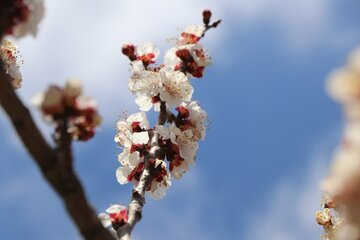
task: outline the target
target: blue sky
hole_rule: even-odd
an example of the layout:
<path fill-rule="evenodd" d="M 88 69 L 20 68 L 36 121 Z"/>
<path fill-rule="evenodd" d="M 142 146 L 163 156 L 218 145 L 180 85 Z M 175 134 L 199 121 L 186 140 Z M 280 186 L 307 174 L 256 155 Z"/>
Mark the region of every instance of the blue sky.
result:
<path fill-rule="evenodd" d="M 25 101 L 54 81 L 61 84 L 69 77 L 80 77 L 84 82 L 86 94 L 97 98 L 104 122 L 96 138 L 85 144 L 75 143 L 76 168 L 93 205 L 100 213 L 111 203 L 128 204 L 131 186 L 121 186 L 116 182 L 115 171 L 119 164 L 116 157 L 120 150 L 113 141 L 116 120 L 123 111 L 136 112 L 137 108 L 127 88 L 129 73 L 128 61 L 120 53 L 121 44 L 128 42 L 139 43 L 152 40 L 163 52 L 172 45 L 165 40 L 176 36 L 185 25 L 201 23 L 201 11 L 209 7 L 217 18 L 222 18 L 223 22 L 218 29 L 208 33 L 202 44 L 210 51 L 214 62 L 207 70 L 204 79 L 192 81 L 195 88 L 194 99 L 198 99 L 210 116 L 211 124 L 205 141 L 201 143 L 196 165 L 181 181 L 174 181 L 165 198 L 159 201 L 148 200 L 144 210 L 144 218 L 135 231 L 134 239 L 197 239 L 290 240 L 319 239 L 320 229 L 314 221 L 314 211 L 319 208 L 321 193 L 317 184 L 324 177 L 331 158 L 331 154 L 341 135 L 342 123 L 340 107 L 328 98 L 324 90 L 325 78 L 331 70 L 343 64 L 349 51 L 360 43 L 360 18 L 357 13 L 360 3 L 356 0 L 347 1 L 335 0 L 273 0 L 177 1 L 155 0 L 122 1 L 108 0 L 100 4 L 83 0 L 75 1 L 63 1 L 47 0 L 47 16 L 41 24 L 38 37 L 21 39 L 18 43 L 23 59 L 24 86 L 18 92 Z M 77 232 L 64 212 L 61 203 L 47 185 L 17 139 L 3 112 L 0 112 L 0 192 L 0 239 L 79 239 Z M 39 113 L 32 111 L 45 133 L 49 134 L 50 127 L 42 123 Z"/>

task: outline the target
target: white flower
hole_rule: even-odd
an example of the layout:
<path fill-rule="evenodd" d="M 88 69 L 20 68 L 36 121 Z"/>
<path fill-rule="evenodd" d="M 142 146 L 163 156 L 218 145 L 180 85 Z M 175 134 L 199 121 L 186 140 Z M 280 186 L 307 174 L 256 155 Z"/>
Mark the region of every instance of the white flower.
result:
<path fill-rule="evenodd" d="M 191 55 L 199 67 L 204 67 L 209 66 L 212 62 L 210 57 L 206 52 L 206 51 L 201 45 L 197 44 L 192 44 L 194 45 L 189 46 L 189 50 Z"/>
<path fill-rule="evenodd" d="M 134 75 L 138 75 L 142 74 L 143 71 L 145 71 L 145 68 L 142 61 L 138 60 L 134 61 L 132 61 L 131 64 L 131 70 L 133 74 Z"/>
<path fill-rule="evenodd" d="M 121 120 L 117 122 L 117 133 L 114 140 L 121 146 L 128 148 L 133 144 L 144 144 L 148 143 L 149 139 L 148 131 L 144 131 L 149 129 L 149 124 L 146 118 L 146 116 L 144 112 L 138 112 L 140 113 L 133 114 L 129 116 L 126 120 L 126 121 Z M 141 131 L 137 132 L 135 128 L 140 128 Z"/>
<path fill-rule="evenodd" d="M 106 227 L 106 228 L 111 226 L 114 224 L 123 224 L 127 222 L 128 221 L 128 217 L 127 208 L 124 206 L 117 204 L 113 204 L 115 205 L 111 205 L 108 209 L 105 210 L 106 213 L 100 213 L 98 216 L 98 217 L 101 221 L 104 227 Z"/>
<path fill-rule="evenodd" d="M 176 70 L 181 66 L 181 60 L 176 54 L 176 52 L 183 49 L 187 49 L 195 62 L 198 68 L 199 67 L 205 67 L 211 64 L 211 59 L 209 55 L 207 54 L 205 49 L 199 44 L 189 44 L 187 45 L 183 45 L 174 47 L 170 49 L 165 52 L 164 60 L 164 64 L 166 67 L 170 67 L 171 69 Z"/>
<path fill-rule="evenodd" d="M 156 58 L 158 57 L 160 52 L 159 49 L 157 49 L 155 45 L 150 42 L 146 42 L 136 47 L 136 53 L 137 59 L 145 63 L 143 64 L 148 64 L 155 63 Z"/>
<path fill-rule="evenodd" d="M 138 122 L 140 127 L 144 129 L 149 129 L 150 127 L 149 123 L 144 112 L 137 112 L 139 113 L 132 114 L 127 118 L 126 122 L 130 124 L 135 123 L 133 122 Z"/>
<path fill-rule="evenodd" d="M 171 178 L 169 177 L 167 177 L 169 178 L 161 182 L 159 182 L 153 181 L 151 185 L 151 192 L 150 194 L 153 199 L 158 200 L 162 199 L 166 194 L 167 189 L 171 186 L 171 181 L 169 180 L 167 180 Z"/>
<path fill-rule="evenodd" d="M 201 38 L 203 33 L 204 33 L 205 27 L 201 25 L 193 25 L 191 26 L 187 26 L 182 33 L 180 38 L 178 40 L 178 45 L 194 44 L 198 42 Z"/>
<path fill-rule="evenodd" d="M 11 77 L 11 81 L 12 85 L 15 89 L 17 89 L 21 87 L 22 80 L 22 76 L 20 70 L 20 62 L 17 55 L 18 52 L 17 47 L 13 42 L 7 39 L 3 39 L 0 45 L 0 56 L 1 58 L 4 63 L 5 70 L 7 74 Z"/>
<path fill-rule="evenodd" d="M 138 108 L 142 111 L 149 111 L 154 105 L 154 111 L 160 112 L 160 103 L 157 97 L 150 97 L 145 95 L 141 95 L 137 97 L 136 96 L 135 103 L 140 107 Z"/>
<path fill-rule="evenodd" d="M 181 161 L 180 165 L 177 166 L 172 169 L 171 174 L 174 178 L 178 179 L 178 180 L 182 178 L 183 174 L 185 174 L 189 169 L 188 163 L 185 161 Z"/>
<path fill-rule="evenodd" d="M 123 121 L 118 121 L 117 124 L 117 133 L 115 136 L 114 141 L 120 145 L 121 146 L 127 148 L 131 147 L 132 143 L 132 134 L 131 127 L 127 122 Z"/>
<path fill-rule="evenodd" d="M 129 148 L 124 148 L 121 154 L 118 155 L 118 160 L 123 166 L 136 167 L 140 162 L 140 153 L 137 151 L 131 153 Z"/>
<path fill-rule="evenodd" d="M 145 70 L 139 73 L 135 74 L 130 78 L 129 83 L 129 89 L 136 97 L 135 101 L 140 108 L 141 111 L 149 111 L 154 105 L 155 109 L 159 111 L 160 107 L 160 103 L 158 97 L 161 82 L 161 78 L 159 73 Z"/>
<path fill-rule="evenodd" d="M 38 29 L 38 25 L 42 19 L 44 15 L 44 5 L 43 0 L 28 0 L 29 13 L 28 18 L 27 20 L 16 25 L 13 29 L 13 33 L 12 35 L 17 38 L 23 37 L 24 36 L 28 34 L 30 34 L 35 37 L 37 34 Z"/>
<path fill-rule="evenodd" d="M 129 181 L 128 177 L 132 171 L 133 169 L 133 167 L 125 166 L 120 166 L 122 167 L 118 167 L 116 171 L 116 177 L 118 182 L 123 185 L 128 183 Z"/>
<path fill-rule="evenodd" d="M 208 120 L 207 114 L 199 105 L 197 101 L 193 101 L 189 103 L 182 103 L 179 107 L 183 107 L 189 111 L 189 122 L 190 123 L 183 127 L 187 128 L 185 129 L 190 129 L 192 132 L 192 137 L 195 141 L 202 140 L 205 138 L 207 125 L 207 118 Z"/>
<path fill-rule="evenodd" d="M 161 81 L 162 85 L 160 89 L 160 96 L 161 100 L 166 102 L 170 106 L 179 106 L 182 102 L 191 101 L 192 95 L 194 90 L 189 81 L 187 77 L 184 73 L 178 71 L 174 71 L 170 69 L 160 69 Z"/>
<path fill-rule="evenodd" d="M 205 29 L 206 28 L 202 25 L 190 25 L 185 28 L 183 32 L 188 34 L 192 34 L 198 37 L 201 37 Z"/>
<path fill-rule="evenodd" d="M 135 144 L 147 144 L 149 140 L 149 135 L 147 131 L 143 132 L 137 132 L 133 133 L 132 140 L 134 145 Z"/>
<path fill-rule="evenodd" d="M 176 56 L 176 52 L 182 48 L 180 45 L 179 47 L 175 47 L 171 48 L 165 52 L 164 59 L 164 65 L 167 67 L 169 67 L 174 70 L 179 68 L 181 64 L 181 60 L 180 58 Z"/>
<path fill-rule="evenodd" d="M 170 174 L 166 171 L 166 164 L 164 161 L 157 159 L 155 165 L 155 167 L 159 168 L 160 167 L 164 169 L 164 174 L 158 179 L 154 179 L 151 184 L 151 187 L 150 194 L 153 199 L 158 200 L 164 197 L 166 194 L 167 189 L 171 186 L 171 178 Z"/>
<path fill-rule="evenodd" d="M 194 141 L 192 135 L 191 130 L 187 130 L 183 131 L 176 127 L 173 122 L 169 127 L 165 127 L 160 125 L 156 125 L 155 129 L 159 134 L 163 140 L 169 139 L 173 145 L 173 147 L 177 152 L 171 160 L 170 169 L 172 177 L 173 175 L 176 179 L 180 179 L 184 173 L 188 171 L 190 164 L 194 164 L 195 160 L 195 156 L 198 149 L 198 143 Z"/>
<path fill-rule="evenodd" d="M 143 71 L 137 72 L 139 73 L 133 75 L 129 80 L 128 86 L 130 91 L 137 96 L 140 95 L 156 96 L 158 93 L 160 85 L 160 77 L 159 73 L 145 70 Z"/>
<path fill-rule="evenodd" d="M 187 141 L 186 143 L 184 142 L 179 142 L 179 152 L 181 157 L 189 163 L 194 164 L 195 160 L 195 156 L 197 152 L 198 148 L 198 144 L 197 142 L 193 142 Z"/>
<path fill-rule="evenodd" d="M 82 83 L 80 80 L 76 79 L 70 79 L 65 83 L 64 95 L 69 98 L 75 98 L 81 95 L 82 91 Z"/>

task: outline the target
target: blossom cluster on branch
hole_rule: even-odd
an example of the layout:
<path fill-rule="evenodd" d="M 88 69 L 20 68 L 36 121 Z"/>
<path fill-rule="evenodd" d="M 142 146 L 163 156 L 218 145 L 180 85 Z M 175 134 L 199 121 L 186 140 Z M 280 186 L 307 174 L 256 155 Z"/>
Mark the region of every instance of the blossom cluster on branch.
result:
<path fill-rule="evenodd" d="M 336 70 L 330 75 L 327 86 L 327 90 L 332 97 L 342 105 L 346 122 L 342 142 L 335 152 L 333 162 L 328 176 L 321 184 L 323 189 L 326 194 L 323 201 L 323 210 L 316 213 L 316 220 L 324 229 L 324 235 L 321 237 L 326 240 L 360 240 L 360 136 L 360 47 L 352 52 L 349 57 L 346 66 Z"/>
<path fill-rule="evenodd" d="M 62 124 L 66 123 L 66 127 L 67 131 L 71 136 L 73 140 L 86 141 L 93 137 L 95 133 L 95 128 L 101 124 L 101 118 L 97 110 L 97 104 L 93 98 L 82 96 L 82 85 L 80 81 L 76 79 L 71 79 L 66 82 L 64 89 L 56 85 L 51 85 L 47 90 L 36 95 L 32 100 L 33 104 L 40 109 L 46 122 L 53 124 L 55 124 L 55 137 L 60 134 Z"/>
<path fill-rule="evenodd" d="M 154 199 L 160 199 L 164 197 L 173 177 L 179 180 L 195 162 L 196 154 L 199 147 L 198 141 L 204 139 L 207 127 L 207 114 L 200 106 L 198 101 L 192 99 L 194 89 L 189 79 L 203 77 L 205 68 L 211 64 L 211 58 L 200 42 L 207 30 L 218 26 L 220 20 L 210 24 L 211 12 L 207 9 L 203 13 L 203 25 L 187 26 L 175 41 L 176 45 L 165 52 L 163 64 L 155 64 L 160 52 L 153 43 L 147 42 L 139 45 L 127 44 L 123 45 L 122 52 L 130 60 L 132 73 L 128 83 L 129 90 L 134 94 L 136 103 L 141 111 L 130 115 L 117 122 L 117 133 L 114 140 L 123 150 L 117 159 L 121 165 L 116 171 L 117 181 L 121 184 L 132 182 L 134 186 L 132 201 L 126 211 L 119 205 L 115 205 L 107 209 L 107 214 L 99 215 L 105 225 L 116 231 L 119 238 L 124 240 L 139 219 L 133 216 L 140 213 L 145 200 L 144 193 L 148 191 Z M 158 123 L 151 127 L 147 119 L 146 112 L 152 109 L 159 113 Z"/>

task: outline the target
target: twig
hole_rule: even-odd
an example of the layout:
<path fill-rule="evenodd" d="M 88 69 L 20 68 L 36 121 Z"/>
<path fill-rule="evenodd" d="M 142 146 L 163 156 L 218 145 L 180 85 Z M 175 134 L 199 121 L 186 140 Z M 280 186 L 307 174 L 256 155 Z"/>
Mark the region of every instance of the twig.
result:
<path fill-rule="evenodd" d="M 59 156 L 55 150 L 47 143 L 33 120 L 29 111 L 15 93 L 6 73 L 4 71 L 3 63 L 0 59 L 0 103 L 3 108 L 9 117 L 14 127 L 28 151 L 36 163 L 44 177 L 59 195 L 66 207 L 68 213 L 73 220 L 84 238 L 90 240 L 112 240 L 114 239 L 108 230 L 103 227 L 93 209 L 88 202 L 81 184 L 73 170 L 72 167 L 64 167 Z M 70 143 L 66 143 L 68 151 L 65 154 L 68 161 L 71 161 Z"/>

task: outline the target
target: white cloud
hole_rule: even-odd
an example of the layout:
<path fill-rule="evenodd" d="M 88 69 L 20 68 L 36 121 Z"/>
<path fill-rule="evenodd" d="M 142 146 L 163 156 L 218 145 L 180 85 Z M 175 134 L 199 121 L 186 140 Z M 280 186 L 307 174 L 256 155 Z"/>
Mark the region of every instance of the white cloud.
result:
<path fill-rule="evenodd" d="M 255 0 L 245 0 L 239 1 L 233 0 L 232 3 L 237 12 L 238 19 L 244 22 L 255 22 L 270 23 L 270 27 L 274 27 L 274 30 L 279 30 L 284 36 L 284 43 L 294 50 L 302 51 L 320 44 L 324 36 L 328 33 L 331 22 L 330 14 L 332 10 L 330 2 L 325 0 L 303 0 L 299 1 L 279 0 Z"/>

